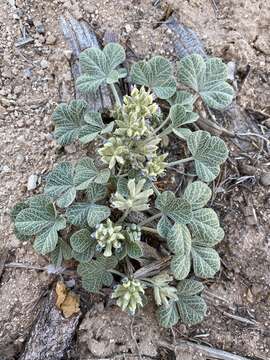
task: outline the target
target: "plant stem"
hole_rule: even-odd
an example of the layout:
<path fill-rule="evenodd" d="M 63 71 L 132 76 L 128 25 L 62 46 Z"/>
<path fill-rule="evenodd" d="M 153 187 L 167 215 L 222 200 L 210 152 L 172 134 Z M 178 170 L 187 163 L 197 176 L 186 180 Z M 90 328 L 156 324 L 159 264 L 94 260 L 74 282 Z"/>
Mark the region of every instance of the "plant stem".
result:
<path fill-rule="evenodd" d="M 157 196 L 160 195 L 160 192 L 154 183 L 152 183 L 152 187 L 154 191 Z"/>
<path fill-rule="evenodd" d="M 152 135 L 153 135 L 157 134 L 159 130 L 160 130 L 166 125 L 170 118 L 168 115 L 167 118 L 160 124 L 161 125 L 157 127 L 154 131 Z"/>
<path fill-rule="evenodd" d="M 144 231 L 156 234 L 158 234 L 158 231 L 156 229 L 149 227 L 144 226 L 140 228 L 142 229 L 140 230 Z"/>
<path fill-rule="evenodd" d="M 177 165 L 183 163 L 188 162 L 194 159 L 192 158 L 194 157 L 188 157 L 190 158 L 181 159 L 173 162 L 167 163 L 167 165 L 168 167 Z"/>
<path fill-rule="evenodd" d="M 114 274 L 119 276 L 123 278 L 127 276 L 126 275 L 116 270 L 112 269 L 109 270 L 109 271 Z"/>
<path fill-rule="evenodd" d="M 161 217 L 162 215 L 161 211 L 160 213 L 154 215 L 145 220 L 138 224 L 141 227 L 145 225 L 146 224 L 150 223 L 155 220 Z"/>
<path fill-rule="evenodd" d="M 126 211 L 125 209 L 125 211 L 116 223 L 117 224 L 122 223 L 127 216 L 128 216 L 129 210 L 128 208 Z"/>
<path fill-rule="evenodd" d="M 118 106 L 119 104 L 120 108 L 122 106 L 121 101 L 119 97 L 118 93 L 114 84 L 110 84 L 111 89 L 114 96 L 115 100 Z"/>

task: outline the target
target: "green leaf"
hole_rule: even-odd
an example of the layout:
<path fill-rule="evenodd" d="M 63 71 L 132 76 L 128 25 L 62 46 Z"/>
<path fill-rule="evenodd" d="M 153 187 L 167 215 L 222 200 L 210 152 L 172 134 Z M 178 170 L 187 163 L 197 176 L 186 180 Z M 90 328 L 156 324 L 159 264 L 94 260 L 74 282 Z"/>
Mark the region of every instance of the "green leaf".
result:
<path fill-rule="evenodd" d="M 58 231 L 66 227 L 66 220 L 62 216 L 58 216 L 54 207 L 54 206 L 46 196 L 41 196 L 28 202 L 30 207 L 23 210 L 17 215 L 15 225 L 16 229 L 23 235 L 37 235 L 34 246 L 37 251 L 42 254 L 46 254 L 54 250 L 57 244 L 58 240 Z"/>
<path fill-rule="evenodd" d="M 109 271 L 115 268 L 117 264 L 117 258 L 113 256 L 109 257 L 100 256 L 96 260 L 92 260 L 89 262 L 80 264 L 77 269 L 78 273 L 82 278 L 82 284 L 85 289 L 91 292 L 97 292 L 101 289 L 103 285 L 106 286 L 110 286 L 113 281 L 113 276 Z"/>
<path fill-rule="evenodd" d="M 181 224 L 186 224 L 190 222 L 192 218 L 192 215 L 191 206 L 188 201 L 184 199 L 176 198 L 175 197 L 174 193 L 170 191 L 165 191 L 159 195 L 156 200 L 155 205 L 162 213 L 165 216 L 167 216 L 174 221 Z"/>
<path fill-rule="evenodd" d="M 205 182 L 209 182 L 215 179 L 219 172 L 220 168 L 220 164 L 224 162 L 228 156 L 228 150 L 224 141 L 219 138 L 215 136 L 211 136 L 208 132 L 199 130 L 194 132 L 188 137 L 187 142 L 188 147 L 193 156 L 195 162 L 195 166 L 196 172 L 199 178 Z"/>
<path fill-rule="evenodd" d="M 167 235 L 167 243 L 170 250 L 171 251 L 176 254 L 181 255 L 185 255 L 190 253 L 191 245 L 191 236 L 189 231 L 186 225 L 176 223 L 170 230 Z"/>
<path fill-rule="evenodd" d="M 224 231 L 220 228 L 219 221 L 218 217 L 214 210 L 208 208 L 204 208 L 193 211 L 193 217 L 192 221 L 189 225 L 192 234 L 195 239 L 195 242 L 200 245 L 209 246 L 213 246 L 222 240 L 224 236 Z"/>
<path fill-rule="evenodd" d="M 95 254 L 95 247 L 94 245 L 90 247 L 88 247 L 86 251 L 82 253 L 76 252 L 74 249 L 72 252 L 72 256 L 73 258 L 81 263 L 89 262 L 94 256 Z"/>
<path fill-rule="evenodd" d="M 191 251 L 193 260 L 193 264 L 194 272 L 197 277 L 206 278 L 213 278 L 215 274 L 219 271 L 220 267 L 220 259 L 218 253 L 213 249 L 194 245 Z"/>
<path fill-rule="evenodd" d="M 197 295 L 192 295 L 194 296 L 179 296 L 179 300 L 177 302 L 177 306 L 179 315 L 181 320 L 186 324 L 190 325 L 194 325 L 201 322 L 205 316 L 206 315 L 207 307 L 205 302 L 201 297 Z"/>
<path fill-rule="evenodd" d="M 65 260 L 70 260 L 72 257 L 72 250 L 70 246 L 67 242 L 60 238 L 59 239 L 56 247 L 49 255 L 52 262 L 56 267 L 60 267 L 64 259 Z"/>
<path fill-rule="evenodd" d="M 70 243 L 72 248 L 75 252 L 82 253 L 87 252 L 88 249 L 94 246 L 95 246 L 95 239 L 91 237 L 91 233 L 90 230 L 85 228 L 78 231 L 73 234 L 70 239 Z"/>
<path fill-rule="evenodd" d="M 188 111 L 192 111 L 194 102 L 195 102 L 196 98 L 196 97 L 191 94 L 190 92 L 186 91 L 177 91 L 174 95 L 174 96 L 168 99 L 169 104 L 172 106 L 176 104 L 182 105 Z"/>
<path fill-rule="evenodd" d="M 88 188 L 91 183 L 95 182 L 101 184 L 107 183 L 109 179 L 110 175 L 110 170 L 106 168 L 106 169 L 99 170 L 95 165 L 93 159 L 92 159 L 88 157 L 81 159 L 77 164 L 75 168 L 75 175 L 74 180 L 76 187 L 77 190 L 84 190 Z"/>
<path fill-rule="evenodd" d="M 173 129 L 177 129 L 182 126 L 188 124 L 193 123 L 199 118 L 198 114 L 190 111 L 187 111 L 185 107 L 179 104 L 175 104 L 170 108 L 170 112 L 169 115 L 172 122 L 172 125 Z"/>
<path fill-rule="evenodd" d="M 210 199 L 212 195 L 212 192 L 209 186 L 204 183 L 200 181 L 195 181 L 190 184 L 189 184 L 185 190 L 184 194 L 184 198 L 188 201 L 189 201 L 191 205 L 193 210 L 199 209 L 206 205 Z"/>
<path fill-rule="evenodd" d="M 142 257 L 143 253 L 143 251 L 139 243 L 140 242 L 136 242 L 131 241 L 127 242 L 127 255 L 131 258 L 137 259 L 138 258 Z"/>
<path fill-rule="evenodd" d="M 190 129 L 186 128 L 176 128 L 178 129 L 173 129 L 173 133 L 178 137 L 181 139 L 184 139 L 186 142 L 188 138 L 191 134 L 192 132 Z"/>
<path fill-rule="evenodd" d="M 159 321 L 162 326 L 168 328 L 176 324 L 180 320 L 189 325 L 193 325 L 198 323 L 202 321 L 206 313 L 207 307 L 205 302 L 198 294 L 203 290 L 203 286 L 200 282 L 190 279 L 186 279 L 179 282 L 177 289 L 178 300 L 170 303 L 168 307 L 163 306 L 159 308 L 158 315 Z"/>
<path fill-rule="evenodd" d="M 234 93 L 233 89 L 226 81 L 228 77 L 228 71 L 227 66 L 223 63 L 221 59 L 213 58 L 206 61 L 198 54 L 192 54 L 182 59 L 178 65 L 178 80 L 183 84 L 193 89 L 203 100 L 210 108 L 221 110 L 227 107 L 232 101 Z"/>
<path fill-rule="evenodd" d="M 178 322 L 179 318 L 178 310 L 177 309 L 176 304 L 175 302 L 171 302 L 168 307 L 164 306 L 159 307 L 158 314 L 159 322 L 162 327 L 169 328 L 173 326 Z"/>
<path fill-rule="evenodd" d="M 110 210 L 108 207 L 91 203 L 83 202 L 79 202 L 72 205 L 67 211 L 67 218 L 70 223 L 74 225 L 80 226 L 82 227 L 88 224 L 90 227 L 94 227 L 110 216 Z"/>
<path fill-rule="evenodd" d="M 105 198 L 107 194 L 107 186 L 106 186 L 102 184 L 91 183 L 86 190 L 87 200 L 91 202 L 96 202 L 100 200 Z"/>
<path fill-rule="evenodd" d="M 53 114 L 53 120 L 55 124 L 55 137 L 58 143 L 62 145 L 66 145 L 69 144 L 78 138 L 81 126 L 87 107 L 87 103 L 83 100 L 72 100 L 69 105 L 65 104 L 60 104 L 58 106 Z"/>
<path fill-rule="evenodd" d="M 153 90 L 153 91 L 159 98 L 163 99 L 167 99 L 171 97 L 175 93 L 176 89 L 176 84 L 175 80 L 173 76 L 173 68 L 170 62 L 166 59 L 160 56 L 156 56 L 148 61 L 140 61 L 132 65 L 131 70 L 131 74 L 132 82 L 139 85 L 143 85 Z"/>
<path fill-rule="evenodd" d="M 122 46 L 118 44 L 113 43 L 109 43 L 104 47 L 103 51 L 97 48 L 93 48 L 87 49 L 80 54 L 80 64 L 83 74 L 83 75 L 79 77 L 76 83 L 79 90 L 83 93 L 95 93 L 98 89 L 101 84 L 106 82 L 111 84 L 118 81 L 118 79 L 124 77 L 126 73 L 121 70 L 115 70 L 119 65 L 124 62 L 125 58 L 125 52 Z"/>
<path fill-rule="evenodd" d="M 168 218 L 163 216 L 159 221 L 157 225 L 157 230 L 160 236 L 164 238 L 167 238 L 167 236 L 172 226 L 172 225 L 169 219 Z"/>
<path fill-rule="evenodd" d="M 203 284 L 201 282 L 191 279 L 186 279 L 181 281 L 180 281 L 177 286 L 177 294 L 182 297 L 183 296 L 190 296 L 195 295 L 202 292 L 204 288 Z"/>
<path fill-rule="evenodd" d="M 68 207 L 74 200 L 76 196 L 76 189 L 74 185 L 74 179 L 73 172 L 74 174 L 73 168 L 71 164 L 67 162 L 63 162 L 56 166 L 54 170 L 51 172 L 47 178 L 47 183 L 44 192 L 49 196 L 55 200 L 57 200 L 56 203 L 60 208 Z"/>
<path fill-rule="evenodd" d="M 180 280 L 185 279 L 188 275 L 190 271 L 191 266 L 190 251 L 187 252 L 189 253 L 183 254 L 177 254 L 173 256 L 171 262 L 170 266 L 175 279 Z"/>
<path fill-rule="evenodd" d="M 99 134 L 104 134 L 112 131 L 114 124 L 113 122 L 106 126 L 103 122 L 101 115 L 99 112 L 90 111 L 85 114 L 84 118 L 84 122 L 81 127 L 78 136 L 80 141 L 84 144 L 86 144 L 92 141 L 97 138 Z"/>

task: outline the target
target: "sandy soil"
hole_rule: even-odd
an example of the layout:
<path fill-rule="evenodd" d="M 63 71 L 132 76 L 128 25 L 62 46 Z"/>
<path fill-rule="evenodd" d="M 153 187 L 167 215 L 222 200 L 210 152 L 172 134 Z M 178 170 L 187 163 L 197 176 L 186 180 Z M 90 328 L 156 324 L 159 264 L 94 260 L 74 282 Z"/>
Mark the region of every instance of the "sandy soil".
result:
<path fill-rule="evenodd" d="M 148 57 L 154 54 L 163 54 L 175 60 L 173 48 L 173 34 L 161 23 L 168 8 L 177 19 L 197 32 L 202 40 L 208 53 L 236 63 L 239 90 L 236 102 L 260 127 L 262 133 L 269 137 L 267 116 L 270 112 L 269 100 L 270 96 L 270 4 L 262 0 L 232 0 L 216 1 L 216 12 L 210 0 L 159 1 L 157 6 L 153 6 L 153 1 L 94 0 L 49 0 L 1 1 L 0 10 L 0 177 L 1 186 L 0 191 L 1 236 L 0 251 L 9 250 L 8 260 L 42 266 L 46 265 L 46 259 L 35 255 L 29 244 L 20 242 L 14 237 L 9 218 L 10 208 L 17 202 L 42 190 L 44 176 L 59 159 L 76 157 L 76 146 L 68 146 L 62 152 L 53 140 L 51 116 L 57 102 L 70 100 L 73 90 L 73 81 L 69 64 L 70 53 L 59 29 L 59 17 L 68 11 L 78 19 L 83 18 L 91 24 L 101 39 L 108 29 L 118 34 L 121 43 L 131 49 L 140 57 Z M 182 325 L 175 327 L 175 336 L 191 339 L 256 359 L 269 359 L 270 349 L 269 315 L 270 297 L 269 217 L 270 213 L 269 186 L 261 185 L 260 176 L 262 172 L 269 172 L 269 152 L 253 147 L 250 152 L 245 154 L 230 142 L 231 158 L 215 187 L 218 192 L 213 205 L 219 212 L 226 231 L 226 238 L 220 246 L 223 268 L 215 280 L 208 284 L 207 301 L 209 305 L 208 317 L 201 325 L 189 328 Z M 46 291 L 49 279 L 47 275 L 34 270 L 16 269 L 6 269 L 1 277 L 0 289 L 0 358 L 12 359 L 22 348 L 38 308 L 38 300 Z M 100 357 L 111 355 L 100 352 L 109 335 L 96 336 L 92 318 L 87 315 L 77 336 L 81 359 L 89 359 L 96 355 Z M 117 333 L 120 326 L 109 321 L 115 316 L 115 309 L 94 313 L 94 318 L 100 325 L 109 324 L 111 333 Z M 153 311 L 149 310 L 149 316 L 145 319 L 139 314 L 136 321 L 141 327 L 139 338 L 149 325 L 156 335 Z M 34 40 L 26 46 L 19 48 L 15 46 L 24 28 Z M 130 337 L 123 337 L 116 351 L 134 350 L 130 344 Z M 88 346 L 87 337 L 95 340 L 99 354 L 94 354 L 93 345 Z M 122 314 L 123 329 L 129 329 L 129 319 Z M 250 173 L 242 169 L 247 165 L 255 166 Z M 162 331 L 157 335 L 171 337 L 171 333 Z M 151 356 L 157 356 L 157 350 L 151 347 Z M 246 207 L 251 210 L 251 216 L 247 216 Z"/>

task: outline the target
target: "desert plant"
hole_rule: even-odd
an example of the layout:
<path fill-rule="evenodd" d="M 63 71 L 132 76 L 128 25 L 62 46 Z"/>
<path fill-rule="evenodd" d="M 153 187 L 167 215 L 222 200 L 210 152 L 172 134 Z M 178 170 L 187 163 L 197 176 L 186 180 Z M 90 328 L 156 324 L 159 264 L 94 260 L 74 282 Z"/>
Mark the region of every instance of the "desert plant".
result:
<path fill-rule="evenodd" d="M 148 61 L 141 61 L 132 65 L 129 76 L 133 91 L 121 98 L 118 86 L 119 80 L 127 75 L 127 71 L 121 66 L 125 59 L 124 49 L 118 44 L 107 44 L 103 50 L 93 48 L 85 50 L 79 58 L 83 74 L 77 81 L 77 87 L 83 93 L 95 93 L 102 84 L 108 84 L 116 100 L 109 119 L 100 113 L 91 111 L 84 100 L 74 100 L 69 104 L 59 104 L 53 115 L 56 141 L 62 146 L 76 141 L 96 147 L 96 158 L 84 157 L 76 163 L 62 162 L 47 176 L 44 194 L 28 199 L 14 208 L 12 213 L 16 234 L 23 239 L 34 239 L 34 248 L 38 253 L 49 256 L 56 266 L 72 258 L 79 262 L 78 273 L 81 277 L 83 287 L 91 292 L 100 292 L 103 287 L 113 287 L 112 294 L 118 305 L 132 314 L 145 303 L 146 296 L 152 289 L 161 325 L 167 327 L 174 325 L 179 319 L 188 324 L 194 324 L 202 320 L 206 312 L 206 305 L 201 295 L 204 286 L 196 278 L 212 278 L 220 268 L 219 254 L 212 248 L 223 239 L 224 234 L 215 211 L 206 207 L 212 195 L 211 189 L 207 184 L 218 176 L 221 164 L 227 159 L 228 151 L 223 140 L 197 128 L 194 124 L 200 116 L 196 111 L 200 102 L 207 107 L 220 110 L 229 105 L 233 97 L 233 89 L 227 82 L 227 67 L 220 59 L 214 58 L 206 60 L 195 54 L 185 57 L 178 62 L 176 76 L 172 64 L 165 58 L 157 56 Z M 161 191 L 158 185 L 163 176 L 186 164 L 197 178 L 194 182 L 188 180 L 180 195 L 166 189 Z M 189 156 L 171 161 L 170 142 L 173 138 L 186 145 Z"/>

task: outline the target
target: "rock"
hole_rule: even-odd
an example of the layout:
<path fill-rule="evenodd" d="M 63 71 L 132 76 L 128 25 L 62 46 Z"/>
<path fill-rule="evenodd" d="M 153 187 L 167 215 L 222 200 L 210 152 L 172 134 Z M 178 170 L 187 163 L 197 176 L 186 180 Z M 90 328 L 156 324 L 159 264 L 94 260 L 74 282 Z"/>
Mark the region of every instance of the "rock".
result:
<path fill-rule="evenodd" d="M 28 191 L 32 191 L 32 190 L 36 189 L 37 185 L 38 177 L 36 174 L 32 174 L 28 179 L 27 188 Z"/>
<path fill-rule="evenodd" d="M 46 44 L 48 45 L 52 45 L 56 44 L 57 40 L 57 38 L 53 35 L 51 34 L 47 36 L 46 40 Z"/>
<path fill-rule="evenodd" d="M 47 60 L 43 59 L 42 61 L 41 59 L 40 65 L 42 69 L 44 69 L 48 68 L 49 64 L 49 62 Z"/>
<path fill-rule="evenodd" d="M 18 154 L 15 161 L 15 165 L 20 166 L 23 164 L 24 160 L 25 160 L 23 155 L 22 154 Z"/>
<path fill-rule="evenodd" d="M 0 168 L 2 172 L 2 173 L 6 173 L 10 172 L 10 170 L 9 166 L 5 165 Z"/>
<path fill-rule="evenodd" d="M 45 27 L 41 22 L 37 22 L 35 28 L 36 26 L 36 31 L 40 34 L 44 35 L 46 31 L 45 28 Z"/>
<path fill-rule="evenodd" d="M 73 144 L 68 145 L 64 146 L 65 152 L 68 154 L 72 154 L 76 152 L 76 146 Z"/>
<path fill-rule="evenodd" d="M 32 77 L 32 69 L 31 68 L 27 68 L 23 70 L 24 76 L 29 79 L 30 78 Z"/>
<path fill-rule="evenodd" d="M 261 185 L 266 186 L 264 187 L 269 186 L 270 186 L 270 173 L 263 173 L 260 178 L 260 181 Z"/>
<path fill-rule="evenodd" d="M 19 85 L 20 86 L 15 86 L 13 91 L 15 95 L 17 95 L 21 94 L 21 93 L 23 89 L 23 87 Z"/>

